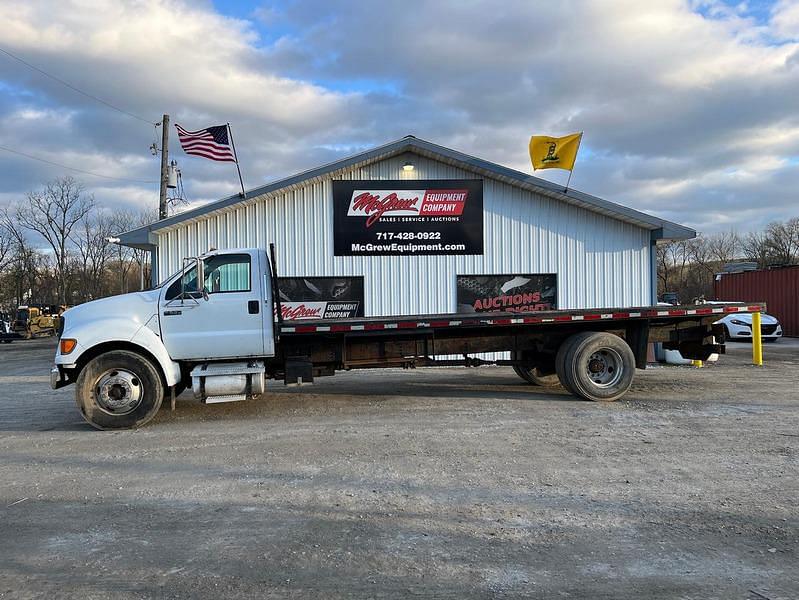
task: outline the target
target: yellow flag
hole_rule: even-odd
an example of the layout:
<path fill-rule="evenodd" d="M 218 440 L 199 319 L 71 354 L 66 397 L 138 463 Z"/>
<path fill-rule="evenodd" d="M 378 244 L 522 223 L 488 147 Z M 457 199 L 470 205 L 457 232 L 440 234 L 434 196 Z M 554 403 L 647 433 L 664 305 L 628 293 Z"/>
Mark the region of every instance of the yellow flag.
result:
<path fill-rule="evenodd" d="M 529 152 L 534 170 L 552 168 L 558 168 L 571 171 L 573 169 L 582 134 L 582 132 L 561 137 L 531 136 L 529 144 Z"/>

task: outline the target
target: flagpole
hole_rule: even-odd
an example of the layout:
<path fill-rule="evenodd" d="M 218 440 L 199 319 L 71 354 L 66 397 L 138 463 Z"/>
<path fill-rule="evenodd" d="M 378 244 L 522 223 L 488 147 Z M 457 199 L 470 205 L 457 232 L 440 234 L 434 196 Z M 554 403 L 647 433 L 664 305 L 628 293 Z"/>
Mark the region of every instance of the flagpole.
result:
<path fill-rule="evenodd" d="M 572 176 L 573 168 L 569 171 L 569 175 L 567 179 L 566 185 L 564 191 L 564 193 L 567 193 L 569 188 L 570 180 Z"/>
<path fill-rule="evenodd" d="M 245 191 L 236 150 L 235 145 L 233 140 L 232 131 L 229 122 L 227 123 L 228 133 L 233 151 L 239 179 L 240 180 L 241 192 L 240 194 L 243 199 L 245 196 Z"/>
<path fill-rule="evenodd" d="M 573 172 L 574 165 L 572 165 L 572 169 L 569 170 L 569 174 L 565 188 L 564 193 L 568 192 L 570 182 Z M 576 161 L 576 157 L 579 152 L 579 148 L 581 143 L 583 132 L 580 132 L 580 137 L 578 141 L 578 146 L 575 152 L 575 163 Z"/>

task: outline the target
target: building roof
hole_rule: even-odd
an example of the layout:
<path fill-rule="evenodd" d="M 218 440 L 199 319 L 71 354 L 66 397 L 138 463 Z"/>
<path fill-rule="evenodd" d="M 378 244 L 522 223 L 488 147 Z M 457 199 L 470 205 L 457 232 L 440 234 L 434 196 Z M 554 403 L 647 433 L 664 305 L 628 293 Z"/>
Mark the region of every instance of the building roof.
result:
<path fill-rule="evenodd" d="M 696 230 L 572 189 L 565 190 L 561 185 L 488 161 L 409 135 L 400 139 L 346 158 L 246 191 L 245 195 L 236 194 L 181 213 L 119 235 L 120 244 L 150 250 L 158 244 L 156 234 L 251 201 L 257 197 L 279 193 L 305 184 L 311 180 L 323 178 L 333 175 L 337 172 L 374 163 L 405 153 L 411 153 L 426 157 L 553 198 L 649 230 L 653 240 L 664 239 L 676 240 L 696 237 Z"/>

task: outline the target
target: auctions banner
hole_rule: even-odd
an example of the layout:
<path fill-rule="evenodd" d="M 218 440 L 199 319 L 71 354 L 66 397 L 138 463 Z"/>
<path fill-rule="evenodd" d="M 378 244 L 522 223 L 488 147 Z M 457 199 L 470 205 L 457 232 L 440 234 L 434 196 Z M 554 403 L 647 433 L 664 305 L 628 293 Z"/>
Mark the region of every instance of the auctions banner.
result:
<path fill-rule="evenodd" d="M 330 319 L 360 317 L 364 315 L 364 284 L 363 277 L 278 277 L 278 284 L 283 320 L 308 319 Z"/>
<path fill-rule="evenodd" d="M 493 311 L 526 312 L 557 309 L 557 278 L 555 274 L 514 274 L 510 275 L 457 275 L 457 296 L 458 312 L 489 312 Z"/>
<path fill-rule="evenodd" d="M 334 256 L 424 255 L 466 255 L 483 254 L 483 180 L 399 180 L 369 181 L 333 181 L 334 225 Z"/>

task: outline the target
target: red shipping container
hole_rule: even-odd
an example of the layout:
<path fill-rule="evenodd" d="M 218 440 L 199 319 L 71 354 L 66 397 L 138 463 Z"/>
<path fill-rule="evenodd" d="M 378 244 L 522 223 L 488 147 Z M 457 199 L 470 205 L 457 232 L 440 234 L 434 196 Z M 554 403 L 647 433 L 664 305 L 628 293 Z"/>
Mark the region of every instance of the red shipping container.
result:
<path fill-rule="evenodd" d="M 785 336 L 799 337 L 799 265 L 783 268 L 720 274 L 714 282 L 714 291 L 716 300 L 751 302 L 767 302 L 767 313 L 779 319 Z"/>

